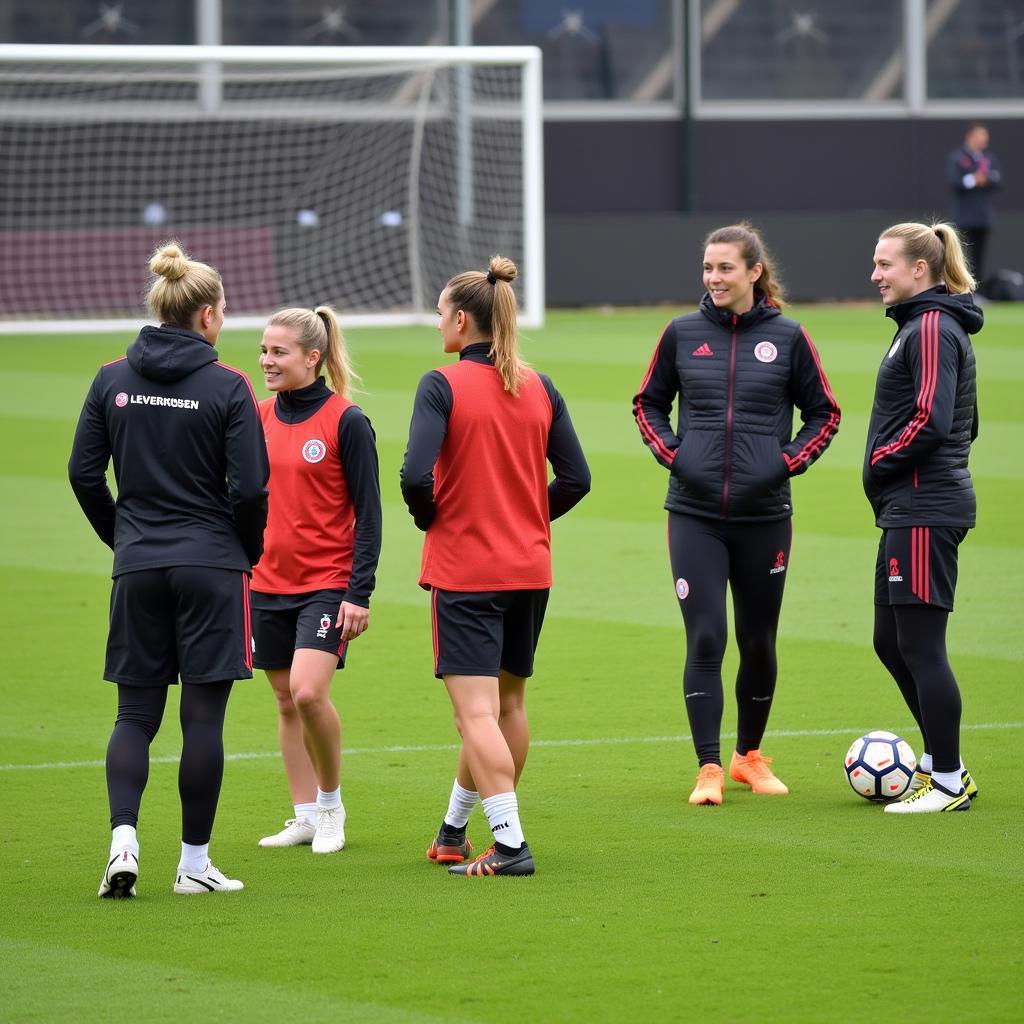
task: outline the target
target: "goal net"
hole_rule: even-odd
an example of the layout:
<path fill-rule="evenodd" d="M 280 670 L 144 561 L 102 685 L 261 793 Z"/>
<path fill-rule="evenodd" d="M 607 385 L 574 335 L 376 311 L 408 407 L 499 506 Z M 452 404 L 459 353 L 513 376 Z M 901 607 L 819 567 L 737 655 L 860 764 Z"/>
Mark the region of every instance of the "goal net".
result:
<path fill-rule="evenodd" d="M 346 324 L 422 322 L 433 316 L 438 294 L 449 277 L 466 269 L 486 269 L 489 256 L 499 252 L 516 260 L 522 323 L 535 326 L 543 321 L 544 283 L 540 54 L 535 48 L 415 47 L 392 48 L 2 46 L 0 58 L 0 331 L 136 326 L 144 316 L 148 257 L 159 241 L 176 237 L 193 257 L 219 268 L 225 283 L 229 326 L 257 326 L 277 306 L 332 303 Z"/>

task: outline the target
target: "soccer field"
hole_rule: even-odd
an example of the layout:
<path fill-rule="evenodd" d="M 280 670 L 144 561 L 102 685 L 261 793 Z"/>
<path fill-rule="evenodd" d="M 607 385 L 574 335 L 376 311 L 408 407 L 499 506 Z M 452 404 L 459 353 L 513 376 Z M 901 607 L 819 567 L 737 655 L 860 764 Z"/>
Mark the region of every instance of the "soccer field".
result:
<path fill-rule="evenodd" d="M 36 1021 L 461 1021 L 846 1021 L 866 1015 L 927 1021 L 1019 1021 L 1024 940 L 1021 865 L 1024 717 L 1021 703 L 1024 470 L 1024 306 L 989 306 L 977 347 L 981 433 L 972 457 L 980 520 L 961 550 L 957 609 L 950 621 L 949 652 L 964 695 L 963 755 L 981 790 L 967 815 L 894 817 L 852 794 L 841 761 L 850 741 L 872 727 L 896 730 L 920 751 L 920 735 L 871 647 L 873 565 L 878 536 L 859 479 L 875 371 L 893 333 L 879 307 L 809 307 L 793 311 L 814 338 L 844 415 L 838 437 L 820 462 L 794 483 L 795 535 L 780 632 L 778 689 L 765 750 L 792 791 L 788 798 L 756 797 L 730 783 L 721 809 L 688 806 L 695 769 L 681 693 L 683 635 L 665 547 L 665 472 L 642 445 L 629 406 L 670 310 L 551 312 L 545 328 L 524 338 L 525 353 L 564 393 L 593 470 L 593 492 L 553 529 L 555 583 L 529 698 L 534 745 L 519 792 L 524 826 L 539 867 L 534 878 L 475 880 L 452 877 L 423 857 L 451 790 L 456 736 L 443 686 L 433 679 L 428 596 L 416 586 L 421 538 L 403 508 L 397 483 L 415 384 L 423 371 L 444 361 L 435 329 L 352 329 L 348 341 L 366 389 L 358 398 L 377 430 L 384 497 L 384 544 L 369 632 L 357 642 L 332 690 L 346 730 L 342 790 L 348 812 L 347 849 L 331 857 L 255 846 L 292 814 L 276 743 L 275 701 L 263 676 L 236 685 L 228 713 L 226 775 L 211 852 L 217 864 L 247 885 L 241 894 L 189 900 L 171 894 L 179 850 L 176 696 L 171 697 L 142 808 L 139 897 L 131 902 L 96 899 L 109 839 L 102 759 L 115 711 L 116 689 L 101 678 L 111 555 L 88 528 L 66 481 L 66 463 L 79 408 L 99 363 L 121 356 L 131 336 L 0 338 L 7 375 L 0 468 L 6 511 L 0 546 L 0 636 L 7 659 L 0 682 L 0 806 L 7 833 L 0 849 L 0 1021 Z M 223 334 L 220 358 L 256 377 L 258 332 Z M 726 661 L 726 736 L 734 736 L 733 653 Z M 478 850 L 491 842 L 479 809 L 469 829 Z"/>

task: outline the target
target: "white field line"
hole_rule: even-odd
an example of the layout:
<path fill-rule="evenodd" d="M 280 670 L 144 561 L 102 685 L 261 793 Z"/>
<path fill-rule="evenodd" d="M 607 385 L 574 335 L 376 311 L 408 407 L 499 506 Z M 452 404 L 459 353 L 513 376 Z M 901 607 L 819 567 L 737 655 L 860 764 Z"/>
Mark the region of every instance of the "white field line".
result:
<path fill-rule="evenodd" d="M 554 748 L 685 743 L 693 739 L 689 734 L 641 737 L 615 737 L 539 740 L 531 741 L 531 747 Z M 343 750 L 344 756 L 404 753 L 432 753 L 459 750 L 459 744 L 434 744 L 430 745 L 399 745 L 364 748 L 348 748 Z M 845 735 L 856 737 L 870 731 L 862 727 L 789 730 L 767 730 L 765 738 L 790 738 Z M 102 759 L 87 761 L 35 763 L 20 764 L 14 763 L 0 764 L 0 771 L 44 770 L 53 769 L 102 768 L 106 764 Z M 961 725 L 961 731 L 1008 730 L 1024 729 L 1024 722 L 994 722 L 990 723 L 971 723 Z M 248 761 L 280 758 L 280 751 L 230 753 L 225 755 L 225 761 Z M 175 755 L 151 757 L 150 764 L 178 763 L 180 758 Z M 736 738 L 736 732 L 722 732 L 722 738 Z M 905 726 L 902 731 L 913 731 L 915 727 Z"/>

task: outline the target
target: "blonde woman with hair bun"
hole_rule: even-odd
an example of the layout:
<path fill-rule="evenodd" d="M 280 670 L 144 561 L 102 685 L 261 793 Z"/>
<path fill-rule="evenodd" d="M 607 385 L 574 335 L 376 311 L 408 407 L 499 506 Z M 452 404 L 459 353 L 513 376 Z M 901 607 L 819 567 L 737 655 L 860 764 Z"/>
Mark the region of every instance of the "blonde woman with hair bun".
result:
<path fill-rule="evenodd" d="M 426 854 L 431 860 L 448 865 L 450 873 L 481 877 L 534 874 L 535 865 L 520 822 L 516 789 L 530 746 L 524 699 L 551 585 L 550 523 L 574 507 L 590 489 L 590 473 L 564 401 L 548 377 L 527 367 L 519 355 L 514 280 L 518 270 L 510 259 L 494 256 L 487 271 L 469 271 L 450 278 L 438 298 L 439 329 L 443 350 L 458 360 L 423 376 L 416 393 L 401 481 L 403 497 L 417 526 L 426 532 L 419 584 L 431 592 L 435 677 L 444 681 L 462 740 L 456 778 L 442 824 Z M 495 844 L 470 863 L 467 823 L 479 798 L 491 828 Z M 548 484 L 548 462 L 555 472 Z"/>
<path fill-rule="evenodd" d="M 896 682 L 921 731 L 925 749 L 906 797 L 884 809 L 896 814 L 965 811 L 978 794 L 977 784 L 961 759 L 959 743 L 961 695 L 946 652 L 946 632 L 957 580 L 959 547 L 976 521 L 976 499 L 968 464 L 971 446 L 978 433 L 975 356 L 970 337 L 983 328 L 983 312 L 973 301 L 974 282 L 959 235 L 951 224 L 906 222 L 887 227 L 877 239 L 871 278 L 896 329 L 882 354 L 870 418 L 863 471 L 864 488 L 881 534 L 875 569 L 874 646 L 880 660 Z"/>
<path fill-rule="evenodd" d="M 103 366 L 92 383 L 76 431 L 68 472 L 76 495 L 95 532 L 115 553 L 104 678 L 118 685 L 118 714 L 105 756 L 112 839 L 99 897 L 115 899 L 135 896 L 139 871 L 138 813 L 148 774 L 149 745 L 161 725 L 168 687 L 181 680 L 182 749 L 178 779 L 182 808 L 182 849 L 173 892 L 186 895 L 241 891 L 243 882 L 225 877 L 209 860 L 209 846 L 223 775 L 223 721 L 233 680 L 252 677 L 248 590 L 252 567 L 261 557 L 267 512 L 267 455 L 255 397 L 246 375 L 219 362 L 215 347 L 224 321 L 225 299 L 219 272 L 187 255 L 177 241 L 163 243 L 152 256 L 149 304 L 160 325 L 143 327 L 124 357 Z M 106 484 L 105 471 L 112 460 L 117 483 L 116 501 Z"/>
<path fill-rule="evenodd" d="M 350 398 L 355 376 L 335 311 L 328 306 L 281 309 L 270 318 L 261 340 L 259 362 L 266 386 L 274 395 L 259 404 L 270 457 L 270 505 L 264 555 L 255 571 L 252 589 L 254 665 L 265 670 L 278 704 L 280 742 L 294 813 L 280 832 L 260 839 L 260 847 L 273 848 L 310 844 L 314 853 L 334 853 L 344 848 L 346 815 L 340 789 L 341 723 L 329 691 L 336 670 L 344 667 L 348 644 L 366 631 L 381 541 L 381 507 L 375 439 L 370 421 Z"/>

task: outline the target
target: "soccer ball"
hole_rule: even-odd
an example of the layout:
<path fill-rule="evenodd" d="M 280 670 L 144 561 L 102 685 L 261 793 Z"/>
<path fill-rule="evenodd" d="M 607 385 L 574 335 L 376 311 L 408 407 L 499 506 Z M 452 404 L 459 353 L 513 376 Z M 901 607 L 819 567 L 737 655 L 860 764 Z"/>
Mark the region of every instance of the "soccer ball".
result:
<path fill-rule="evenodd" d="M 917 764 L 914 752 L 905 740 L 892 732 L 877 730 L 858 738 L 850 747 L 845 758 L 845 771 L 848 782 L 857 794 L 871 801 L 886 802 L 897 799 L 905 793 L 910 784 Z"/>

